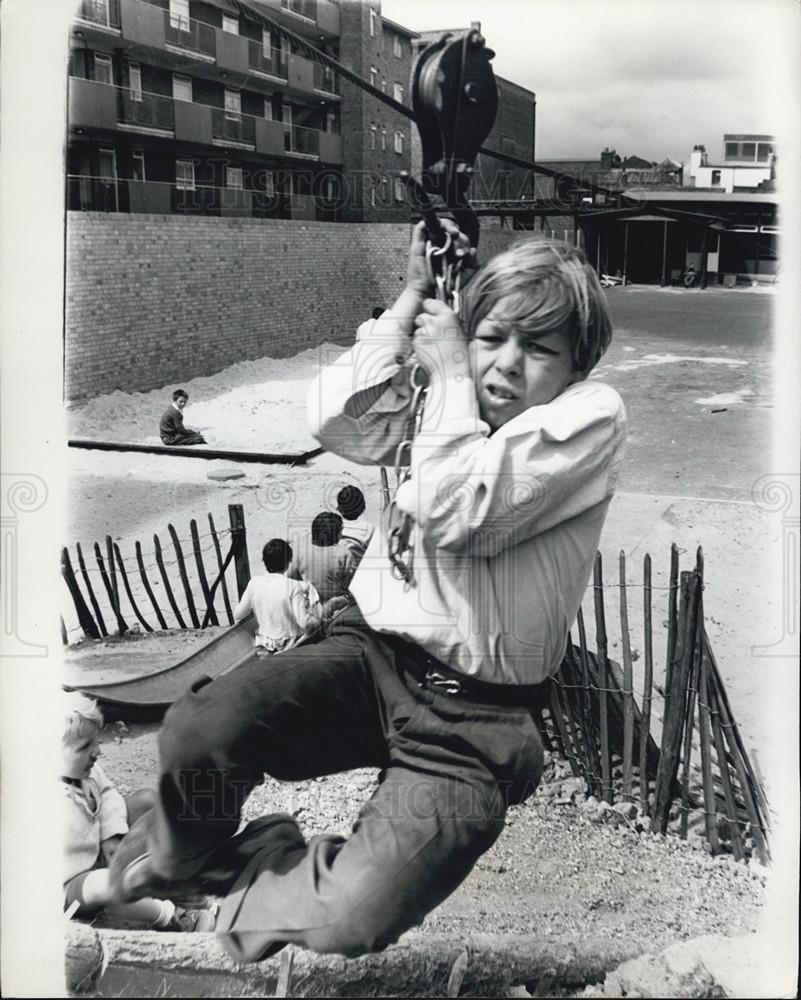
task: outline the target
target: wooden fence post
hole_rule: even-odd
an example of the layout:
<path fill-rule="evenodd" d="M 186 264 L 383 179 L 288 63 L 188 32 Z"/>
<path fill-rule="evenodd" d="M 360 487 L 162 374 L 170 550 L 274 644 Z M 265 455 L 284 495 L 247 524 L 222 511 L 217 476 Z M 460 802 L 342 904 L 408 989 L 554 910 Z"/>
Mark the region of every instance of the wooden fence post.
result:
<path fill-rule="evenodd" d="M 63 546 L 61 554 L 61 567 L 62 575 L 69 590 L 76 610 L 81 627 L 86 635 L 96 639 L 100 638 L 100 634 L 96 624 L 88 608 L 77 583 L 67 548 Z"/>
<path fill-rule="evenodd" d="M 234 554 L 235 570 L 238 598 L 241 598 L 251 577 L 247 548 L 246 532 L 243 506 L 239 504 L 228 504 L 229 520 Z"/>

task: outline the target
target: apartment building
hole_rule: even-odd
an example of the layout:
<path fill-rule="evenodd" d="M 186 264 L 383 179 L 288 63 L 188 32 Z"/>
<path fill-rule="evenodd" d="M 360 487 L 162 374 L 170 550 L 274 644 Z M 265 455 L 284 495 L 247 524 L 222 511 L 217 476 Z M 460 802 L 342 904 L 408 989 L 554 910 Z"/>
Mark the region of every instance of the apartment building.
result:
<path fill-rule="evenodd" d="M 67 204 L 70 209 L 168 214 L 172 213 L 329 220 L 342 218 L 343 163 L 342 96 L 336 74 L 251 18 L 241 16 L 238 8 L 225 0 L 82 0 L 71 30 L 69 74 L 69 135 L 67 161 Z M 336 59 L 340 56 L 342 8 L 331 0 L 254 0 L 253 7 Z"/>
<path fill-rule="evenodd" d="M 761 134 L 723 134 L 724 162 L 711 163 L 705 145 L 695 145 L 691 154 L 687 182 L 688 186 L 706 189 L 716 189 L 728 193 L 762 190 L 774 178 L 776 154 L 775 138 L 771 135 Z"/>

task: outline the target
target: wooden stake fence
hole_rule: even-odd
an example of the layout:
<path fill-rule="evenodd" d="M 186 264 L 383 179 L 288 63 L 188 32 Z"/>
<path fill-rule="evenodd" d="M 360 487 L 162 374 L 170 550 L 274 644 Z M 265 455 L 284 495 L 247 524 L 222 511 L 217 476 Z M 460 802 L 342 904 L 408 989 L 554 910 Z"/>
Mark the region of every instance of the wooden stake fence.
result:
<path fill-rule="evenodd" d="M 212 514 L 208 515 L 211 542 L 204 547 L 196 521 L 190 521 L 190 535 L 196 584 L 190 579 L 190 571 L 178 533 L 172 524 L 168 525 L 170 557 L 157 534 L 153 536 L 153 562 L 147 568 L 141 542 L 135 541 L 136 571 L 129 571 L 119 545 L 105 536 L 105 558 L 99 542 L 93 545 L 97 569 L 109 610 L 102 611 L 80 544 L 76 543 L 75 548 L 83 589 L 74 570 L 69 551 L 65 546 L 61 555 L 62 573 L 76 611 L 80 628 L 87 637 L 97 639 L 109 636 L 106 619 L 116 622 L 116 634 L 124 635 L 129 629 L 126 618 L 133 616 L 145 632 L 169 628 L 168 615 L 173 617 L 179 628 L 203 628 L 220 623 L 220 615 L 214 603 L 218 592 L 222 594 L 225 620 L 230 626 L 234 621 L 229 589 L 224 575 L 233 562 L 238 596 L 242 594 L 250 578 L 244 512 L 241 505 L 233 504 L 229 506 L 230 530 L 223 532 L 216 530 Z M 162 590 L 161 598 L 157 597 L 151 575 L 155 568 Z M 230 548 L 223 557 L 221 535 L 230 534 Z M 177 570 L 177 581 L 168 569 L 173 565 Z M 211 553 L 207 569 L 205 553 Z M 202 612 L 195 601 L 202 599 Z"/>

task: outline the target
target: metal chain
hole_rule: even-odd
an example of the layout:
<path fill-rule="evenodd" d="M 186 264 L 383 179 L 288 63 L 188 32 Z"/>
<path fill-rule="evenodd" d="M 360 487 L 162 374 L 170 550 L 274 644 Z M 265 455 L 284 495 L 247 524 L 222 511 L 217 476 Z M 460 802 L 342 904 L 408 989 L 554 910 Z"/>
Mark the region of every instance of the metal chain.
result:
<path fill-rule="evenodd" d="M 413 392 L 411 403 L 411 435 L 401 441 L 396 448 L 394 468 L 396 479 L 396 491 L 387 509 L 387 522 L 388 555 L 393 577 L 404 582 L 406 590 L 415 585 L 413 567 L 414 563 L 413 518 L 408 513 L 400 511 L 396 499 L 398 489 L 411 478 L 411 453 L 413 442 L 422 427 L 428 384 L 426 372 L 412 353 L 410 360 L 410 382 Z M 461 301 L 460 293 L 463 258 L 454 257 L 452 240 L 449 233 L 443 247 L 437 248 L 429 241 L 426 246 L 426 267 L 437 298 L 452 308 L 456 315 L 460 315 Z"/>

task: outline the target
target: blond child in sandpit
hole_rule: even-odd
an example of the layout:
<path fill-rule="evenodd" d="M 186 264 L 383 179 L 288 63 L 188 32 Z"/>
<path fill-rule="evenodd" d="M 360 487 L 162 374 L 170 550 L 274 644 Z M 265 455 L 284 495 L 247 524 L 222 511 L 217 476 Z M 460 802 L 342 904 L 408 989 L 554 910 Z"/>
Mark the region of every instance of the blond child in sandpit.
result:
<path fill-rule="evenodd" d="M 171 900 L 144 898 L 132 903 L 111 903 L 108 866 L 122 836 L 128 832 L 129 825 L 152 805 L 154 794 L 145 788 L 124 799 L 108 778 L 97 761 L 100 755 L 99 738 L 104 719 L 95 701 L 79 693 L 64 694 L 64 725 L 62 741 L 62 785 L 65 793 L 64 876 L 65 909 L 80 917 L 88 916 L 105 907 L 115 919 L 144 925 L 153 929 L 173 931 L 211 931 L 215 920 L 209 911 L 180 910 Z"/>

